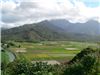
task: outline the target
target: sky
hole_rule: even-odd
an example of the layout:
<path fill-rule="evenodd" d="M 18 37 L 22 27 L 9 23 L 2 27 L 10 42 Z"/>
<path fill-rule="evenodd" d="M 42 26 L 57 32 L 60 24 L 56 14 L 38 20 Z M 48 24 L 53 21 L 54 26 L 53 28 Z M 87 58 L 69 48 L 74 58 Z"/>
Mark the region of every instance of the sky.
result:
<path fill-rule="evenodd" d="M 0 19 L 1 17 L 0 23 L 1 27 L 13 27 L 25 24 L 33 23 L 38 22 L 43 20 L 60 19 L 65 19 L 69 21 L 69 22 L 76 23 L 84 23 L 90 20 L 94 20 L 99 22 L 100 24 L 100 0 L 1 0 L 0 3 Z"/>

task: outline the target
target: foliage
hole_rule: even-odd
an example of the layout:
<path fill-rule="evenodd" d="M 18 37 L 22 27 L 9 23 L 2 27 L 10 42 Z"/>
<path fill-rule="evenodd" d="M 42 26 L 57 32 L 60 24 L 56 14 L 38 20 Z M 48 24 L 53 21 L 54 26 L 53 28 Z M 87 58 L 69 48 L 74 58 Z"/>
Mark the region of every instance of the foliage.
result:
<path fill-rule="evenodd" d="M 78 61 L 77 60 L 77 58 L 79 62 L 83 57 L 87 55 L 95 52 L 96 51 L 90 48 L 85 48 L 87 49 L 84 49 L 73 58 L 70 62 L 71 63 Z"/>
<path fill-rule="evenodd" d="M 6 70 L 6 74 L 11 75 L 61 75 L 60 71 L 61 73 L 60 69 L 61 71 L 60 65 L 50 65 L 45 62 L 40 62 L 32 63 L 28 62 L 25 60 L 15 60 L 15 61 L 9 64 L 8 65 Z"/>
<path fill-rule="evenodd" d="M 21 58 L 22 59 L 17 59 L 14 61 L 3 67 L 2 68 L 2 72 L 4 67 L 5 68 L 6 68 L 4 72 L 6 72 L 3 74 L 8 75 L 98 75 L 100 71 L 100 67 L 99 69 L 100 63 L 100 50 L 96 50 L 89 48 L 85 48 L 87 49 L 84 49 L 71 60 L 68 64 L 52 65 L 51 65 L 46 62 L 38 62 L 34 63 Z M 4 65 L 3 63 L 2 67 Z"/>
<path fill-rule="evenodd" d="M 67 65 L 65 72 L 64 70 L 64 75 L 97 75 L 97 69 L 100 65 L 97 66 L 98 61 L 96 60 L 98 60 L 97 53 L 99 51 L 94 50 L 90 48 L 87 48 L 85 49 L 75 56 L 69 63 L 69 65 Z"/>

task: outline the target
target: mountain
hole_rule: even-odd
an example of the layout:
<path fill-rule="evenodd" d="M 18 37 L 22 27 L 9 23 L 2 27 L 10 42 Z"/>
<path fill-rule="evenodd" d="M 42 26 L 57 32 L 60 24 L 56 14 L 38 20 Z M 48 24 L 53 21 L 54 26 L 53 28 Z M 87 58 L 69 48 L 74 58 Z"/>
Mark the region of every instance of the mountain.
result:
<path fill-rule="evenodd" d="M 85 23 L 71 23 L 64 19 L 57 19 L 59 20 L 55 19 L 57 20 L 52 20 L 49 22 L 61 28 L 67 32 L 76 33 L 82 34 L 93 35 L 100 35 L 100 23 L 99 23 L 96 21 L 91 20 Z"/>
<path fill-rule="evenodd" d="M 22 41 L 36 41 L 51 40 L 68 40 L 83 41 L 100 41 L 100 36 L 96 35 L 98 34 L 98 27 L 99 29 L 98 25 L 96 26 L 97 23 L 93 23 L 95 24 L 88 22 L 83 24 L 79 23 L 76 24 L 68 22 L 68 21 L 61 19 L 62 20 L 58 19 L 60 20 L 49 20 L 49 21 L 47 20 L 37 23 L 30 24 L 26 24 L 21 26 L 9 29 L 5 29 L 1 31 L 1 33 L 2 37 L 1 35 L 2 40 L 7 40 Z M 87 28 L 88 27 L 90 28 Z"/>
<path fill-rule="evenodd" d="M 32 41 L 47 40 L 58 40 L 63 39 L 61 40 L 65 39 L 66 36 L 60 33 L 62 29 L 52 24 L 47 21 L 43 21 L 41 22 L 32 24 L 28 24 L 21 26 L 9 29 L 3 30 L 1 31 L 2 39 L 3 40 L 8 40 L 23 41 Z"/>

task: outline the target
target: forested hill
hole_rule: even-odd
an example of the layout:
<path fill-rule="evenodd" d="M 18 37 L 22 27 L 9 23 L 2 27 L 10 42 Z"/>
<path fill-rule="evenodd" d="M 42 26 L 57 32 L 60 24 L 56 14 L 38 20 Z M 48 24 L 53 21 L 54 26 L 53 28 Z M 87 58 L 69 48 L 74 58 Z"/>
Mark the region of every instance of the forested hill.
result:
<path fill-rule="evenodd" d="M 42 40 L 61 40 L 62 38 L 62 40 L 66 38 L 67 37 L 59 32 L 61 32 L 61 28 L 57 27 L 52 24 L 51 24 L 47 21 L 43 21 L 43 22 L 32 24 L 27 24 L 22 26 L 9 29 L 5 30 L 2 30 L 2 35 L 1 33 L 2 37 L 2 40 L 9 40 L 24 41 L 34 41 L 39 40 L 37 41 Z"/>
<path fill-rule="evenodd" d="M 82 33 L 79 33 L 69 32 L 63 28 L 58 25 L 58 26 L 53 22 L 47 20 L 37 23 L 30 24 L 26 24 L 22 26 L 17 27 L 9 29 L 5 29 L 1 31 L 2 39 L 3 40 L 7 40 L 22 41 L 34 41 L 49 40 L 71 40 L 86 41 L 100 41 L 100 39 L 98 35 L 94 36 Z M 69 28 L 64 27 L 67 29 Z"/>

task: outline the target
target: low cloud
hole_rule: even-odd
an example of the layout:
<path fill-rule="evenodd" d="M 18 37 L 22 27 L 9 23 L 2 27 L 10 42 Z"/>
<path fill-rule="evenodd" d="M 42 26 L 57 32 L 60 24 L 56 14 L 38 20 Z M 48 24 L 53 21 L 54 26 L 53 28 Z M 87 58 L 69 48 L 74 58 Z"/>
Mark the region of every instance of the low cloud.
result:
<path fill-rule="evenodd" d="M 22 25 L 28 23 L 32 23 L 47 19 L 63 18 L 71 22 L 85 22 L 89 20 L 95 20 L 99 22 L 100 22 L 100 17 L 99 12 L 100 14 L 100 9 L 99 5 L 98 7 L 91 8 L 93 7 L 87 7 L 82 1 L 78 0 L 73 0 L 73 2 L 72 2 L 69 0 L 40 0 L 36 1 L 38 0 L 20 1 L 16 2 L 15 0 L 15 2 L 10 0 L 6 1 L 2 1 L 0 10 L 1 12 L 1 21 L 0 23 L 3 23 L 0 25 L 17 26 Z"/>

